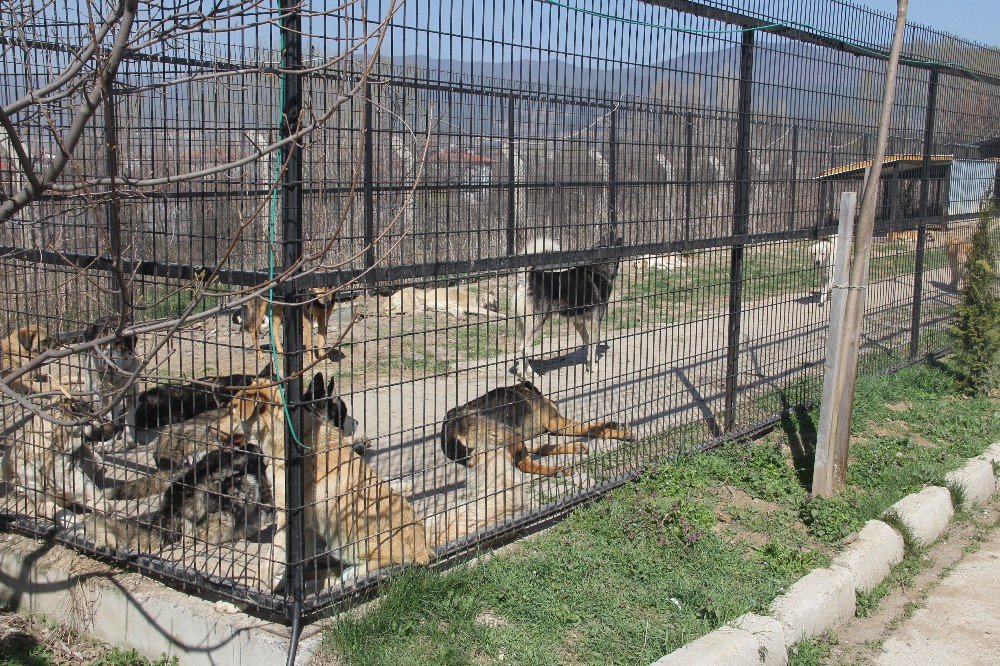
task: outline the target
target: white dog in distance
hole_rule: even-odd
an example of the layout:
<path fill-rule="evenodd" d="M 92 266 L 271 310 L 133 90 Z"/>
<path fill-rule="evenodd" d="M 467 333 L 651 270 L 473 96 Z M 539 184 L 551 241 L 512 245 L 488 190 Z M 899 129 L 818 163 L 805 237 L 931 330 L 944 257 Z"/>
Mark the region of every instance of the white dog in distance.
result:
<path fill-rule="evenodd" d="M 816 268 L 822 270 L 824 283 L 819 295 L 818 305 L 823 306 L 829 298 L 832 289 L 834 276 L 834 267 L 836 251 L 836 236 L 821 239 L 810 246 L 810 251 Z"/>

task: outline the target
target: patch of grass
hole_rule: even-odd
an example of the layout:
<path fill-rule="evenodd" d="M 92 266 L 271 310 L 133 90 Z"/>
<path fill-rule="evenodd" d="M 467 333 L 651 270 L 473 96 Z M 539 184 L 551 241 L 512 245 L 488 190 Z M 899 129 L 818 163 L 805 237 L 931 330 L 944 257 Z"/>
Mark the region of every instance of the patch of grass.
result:
<path fill-rule="evenodd" d="M 152 661 L 138 654 L 137 650 L 131 649 L 125 650 L 115 647 L 110 650 L 101 658 L 93 663 L 92 666 L 169 666 L 178 664 L 178 659 L 175 657 L 169 658 L 162 656 L 158 659 Z"/>
<path fill-rule="evenodd" d="M 811 569 L 824 565 L 846 537 L 906 494 L 942 479 L 945 473 L 981 451 L 1000 433 L 1000 418 L 991 400 L 961 398 L 952 380 L 942 370 L 916 366 L 890 376 L 864 378 L 859 386 L 847 491 L 829 499 L 808 496 L 803 457 L 788 456 L 789 447 L 807 451 L 814 445 L 817 411 L 794 413 L 765 439 L 754 443 L 732 443 L 708 454 L 680 455 L 676 463 L 655 464 L 643 477 L 574 512 L 548 531 L 497 556 L 449 572 L 412 570 L 386 584 L 382 600 L 364 613 L 350 613 L 328 631 L 325 645 L 351 665 L 450 663 L 585 664 L 648 663 L 745 612 L 763 612 L 776 595 Z M 908 585 L 919 566 L 920 550 L 911 547 L 884 587 L 859 597 L 859 613 L 872 613 L 891 585 Z M 673 451 L 688 434 L 704 442 L 705 424 L 694 424 L 635 445 L 644 456 Z M 829 638 L 801 644 L 791 663 L 820 663 L 830 646 Z M 898 434 L 886 434 L 883 425 L 891 419 Z M 608 457 L 604 472 L 616 467 Z"/>
<path fill-rule="evenodd" d="M 856 596 L 856 617 L 868 617 L 877 612 L 882 601 L 891 590 L 898 588 L 906 588 L 911 586 L 917 574 L 923 569 L 925 562 L 922 552 L 910 550 L 906 555 L 903 560 L 894 566 L 887 577 L 872 589 L 866 592 L 858 592 Z"/>
<path fill-rule="evenodd" d="M 835 637 L 828 635 L 823 635 L 815 638 L 803 639 L 789 649 L 788 666 L 819 666 L 825 663 L 837 641 Z"/>
<path fill-rule="evenodd" d="M 328 633 L 328 644 L 350 664 L 462 664 L 503 659 L 516 664 L 649 662 L 719 625 L 750 610 L 762 611 L 774 596 L 817 563 L 817 558 L 784 544 L 780 532 L 760 551 L 752 551 L 713 532 L 718 486 L 706 456 L 688 456 L 680 464 L 657 467 L 635 484 L 618 489 L 597 503 L 574 512 L 566 520 L 515 552 L 443 575 L 429 571 L 411 571 L 389 584 L 381 603 L 367 614 L 344 618 Z M 482 622 L 484 615 L 500 621 Z"/>

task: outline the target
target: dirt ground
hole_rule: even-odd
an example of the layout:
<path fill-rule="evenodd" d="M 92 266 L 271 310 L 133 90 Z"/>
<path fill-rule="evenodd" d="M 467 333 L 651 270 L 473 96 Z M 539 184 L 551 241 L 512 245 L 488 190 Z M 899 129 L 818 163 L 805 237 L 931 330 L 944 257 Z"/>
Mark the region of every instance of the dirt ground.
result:
<path fill-rule="evenodd" d="M 315 368 L 337 379 L 340 391 L 365 435 L 373 441 L 366 458 L 384 480 L 401 482 L 418 514 L 437 526 L 452 522 L 470 500 L 467 470 L 446 458 L 439 448 L 439 432 L 446 412 L 490 389 L 513 383 L 512 367 L 516 351 L 509 321 L 502 312 L 485 323 L 477 316 L 459 319 L 440 312 L 410 317 L 373 316 L 371 303 L 358 302 L 341 304 L 331 315 L 329 340 L 334 340 L 356 320 L 340 350 Z M 563 479 L 527 479 L 523 488 L 526 508 L 534 508 L 591 487 L 677 450 L 679 439 L 663 433 L 685 431 L 693 444 L 719 429 L 723 404 L 728 319 L 724 309 L 689 311 L 687 304 L 676 308 L 672 321 L 619 330 L 608 323 L 618 321 L 614 303 L 605 323 L 596 372 L 585 373 L 579 338 L 564 325 L 550 327 L 530 355 L 538 389 L 557 402 L 563 415 L 583 421 L 610 419 L 628 424 L 637 433 L 640 444 L 607 441 L 593 442 L 587 455 L 549 456 L 548 463 L 572 466 Z M 804 375 L 818 375 L 825 352 L 829 307 L 818 307 L 815 293 L 801 292 L 744 302 L 737 429 L 782 408 L 774 397 Z M 149 369 L 158 380 L 259 372 L 270 359 L 254 351 L 254 342 L 226 317 L 199 323 L 161 347 Z M 876 281 L 869 287 L 865 344 L 870 349 L 898 350 L 908 341 L 913 279 L 903 274 Z M 263 541 L 242 541 L 215 547 L 179 545 L 162 556 L 197 567 L 200 571 L 260 587 L 255 561 L 284 559 L 264 534 Z M 102 451 L 110 481 L 153 472 L 151 431 L 131 442 L 118 439 Z M 953 306 L 956 294 L 947 287 L 947 267 L 925 272 L 924 292 L 928 318 Z M 145 505 L 120 503 L 116 509 L 131 517 L 148 509 Z M 152 335 L 140 341 L 141 350 L 150 350 L 162 341 Z M 499 293 L 501 284 L 485 282 L 478 287 L 489 295 Z M 511 516 L 486 516 L 487 524 Z M 476 342 L 459 349 L 455 339 Z"/>

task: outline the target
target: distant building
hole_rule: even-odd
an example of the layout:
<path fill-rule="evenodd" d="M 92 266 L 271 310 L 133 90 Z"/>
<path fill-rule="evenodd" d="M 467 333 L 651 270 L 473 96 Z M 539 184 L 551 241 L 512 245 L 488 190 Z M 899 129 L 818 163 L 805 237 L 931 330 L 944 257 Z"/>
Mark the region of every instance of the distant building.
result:
<path fill-rule="evenodd" d="M 982 201 L 988 198 L 996 201 L 998 190 L 998 159 L 957 159 L 952 155 L 935 155 L 930 157 L 927 210 L 927 217 L 944 217 L 977 215 Z M 920 187 L 924 158 L 920 155 L 888 155 L 885 160 L 881 175 L 876 222 L 882 226 L 896 226 L 906 220 L 920 217 Z M 870 160 L 828 169 L 820 173 L 820 195 L 819 218 L 820 226 L 832 225 L 837 214 L 840 192 L 852 190 L 861 193 L 861 183 L 872 164 Z"/>

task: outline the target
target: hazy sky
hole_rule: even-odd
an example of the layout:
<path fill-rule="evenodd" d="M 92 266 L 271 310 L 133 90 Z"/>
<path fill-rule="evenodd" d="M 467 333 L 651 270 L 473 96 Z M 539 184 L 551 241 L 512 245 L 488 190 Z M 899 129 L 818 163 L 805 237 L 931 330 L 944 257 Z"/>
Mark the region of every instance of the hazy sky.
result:
<path fill-rule="evenodd" d="M 1000 46 L 1000 0 L 909 0 L 908 21 L 927 25 L 969 39 L 991 45 Z M 855 0 L 856 4 L 863 4 L 885 12 L 896 12 L 897 0 Z"/>

